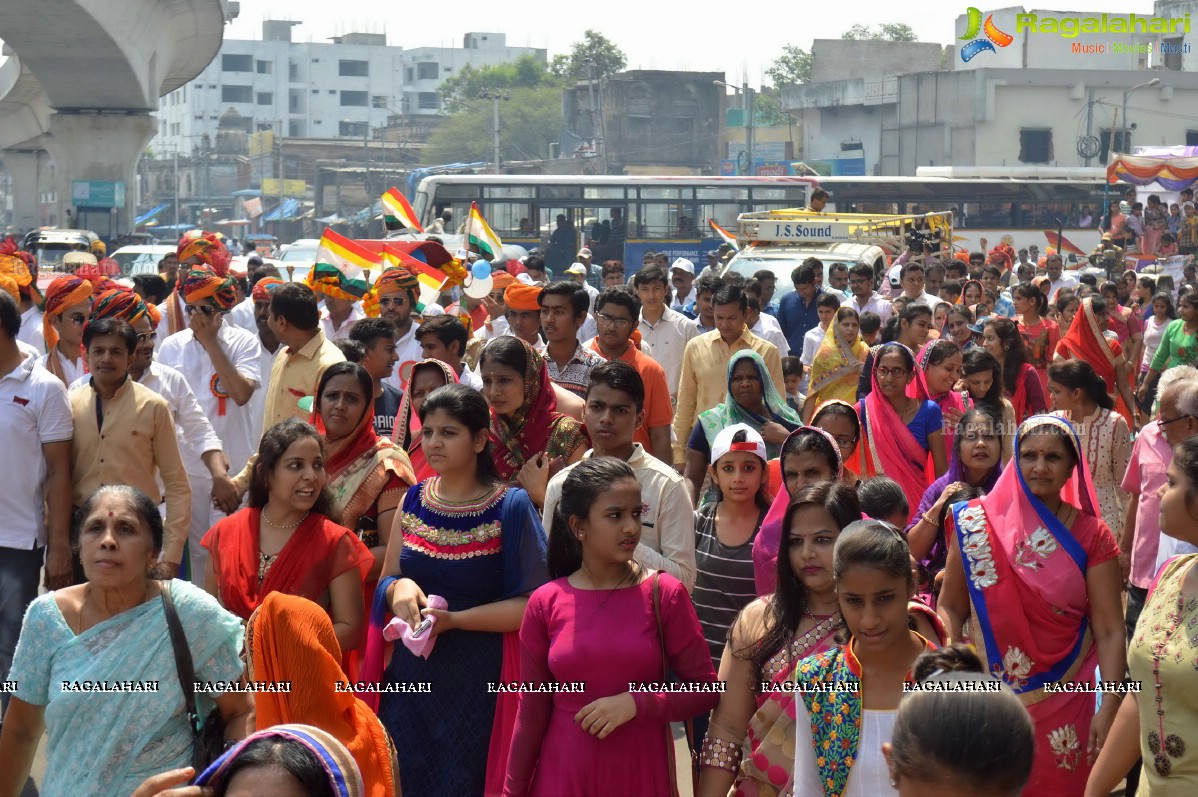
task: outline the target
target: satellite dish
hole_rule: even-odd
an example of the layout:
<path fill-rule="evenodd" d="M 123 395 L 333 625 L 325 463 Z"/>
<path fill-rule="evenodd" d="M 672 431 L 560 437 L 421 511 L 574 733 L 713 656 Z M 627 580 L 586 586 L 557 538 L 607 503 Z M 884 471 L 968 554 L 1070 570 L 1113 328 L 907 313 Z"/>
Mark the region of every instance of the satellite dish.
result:
<path fill-rule="evenodd" d="M 1099 138 L 1094 136 L 1084 136 L 1078 138 L 1077 147 L 1077 152 L 1083 158 L 1094 158 L 1098 156 L 1101 150 L 1101 142 Z"/>

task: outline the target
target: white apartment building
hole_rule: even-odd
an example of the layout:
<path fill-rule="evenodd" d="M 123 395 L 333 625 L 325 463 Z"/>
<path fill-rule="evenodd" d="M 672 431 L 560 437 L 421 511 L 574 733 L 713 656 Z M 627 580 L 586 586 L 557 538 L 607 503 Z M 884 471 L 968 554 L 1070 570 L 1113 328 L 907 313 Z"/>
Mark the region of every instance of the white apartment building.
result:
<path fill-rule="evenodd" d="M 353 33 L 333 38 L 329 43 L 292 42 L 291 29 L 295 22 L 268 20 L 263 23 L 263 40 L 225 40 L 217 57 L 195 80 L 161 98 L 158 112 L 159 132 L 152 146 L 160 153 L 189 152 L 207 142 L 215 142 L 219 118 L 231 108 L 237 111 L 247 132 L 271 130 L 287 138 L 363 138 L 386 126 L 389 116 L 436 113 L 441 109 L 439 86 L 467 63 L 477 67 L 515 60 L 526 53 L 545 61 L 545 49 L 508 47 L 503 33 L 467 33 L 462 48 L 444 47 L 409 49 L 387 46 L 385 34 Z"/>

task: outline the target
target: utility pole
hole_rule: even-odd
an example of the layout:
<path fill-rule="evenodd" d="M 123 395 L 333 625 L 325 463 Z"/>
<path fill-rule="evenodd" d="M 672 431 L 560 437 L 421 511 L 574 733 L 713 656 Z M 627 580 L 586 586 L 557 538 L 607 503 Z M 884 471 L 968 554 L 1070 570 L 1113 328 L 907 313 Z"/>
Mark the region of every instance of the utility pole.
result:
<path fill-rule="evenodd" d="M 493 103 L 493 113 L 492 117 L 493 131 L 493 150 L 494 174 L 501 174 L 500 128 L 499 107 L 500 100 L 510 100 L 510 93 L 496 90 L 485 89 L 479 93 L 479 99 L 491 99 Z"/>
<path fill-rule="evenodd" d="M 283 221 L 284 185 L 284 166 L 282 136 L 283 123 L 280 119 L 279 124 L 279 136 L 276 143 L 278 162 L 277 174 L 278 176 L 278 196 L 279 204 L 278 211 L 279 215 L 278 220 L 278 237 L 280 242 L 282 242 Z"/>
<path fill-rule="evenodd" d="M 1086 127 L 1086 140 L 1092 139 L 1093 108 L 1092 89 L 1087 86 Z M 1084 167 L 1090 167 L 1092 158 L 1087 155 L 1084 159 Z"/>
<path fill-rule="evenodd" d="M 369 145 L 370 127 L 369 121 L 363 123 L 363 132 L 365 167 L 365 182 L 364 184 L 367 201 L 367 206 L 371 211 L 366 218 L 367 236 L 369 234 L 373 213 L 373 203 L 371 200 L 371 190 L 370 185 L 371 169 Z"/>
<path fill-rule="evenodd" d="M 174 214 L 175 232 L 179 234 L 180 216 L 180 210 L 178 156 L 178 149 L 177 145 L 173 151 L 173 170 L 174 202 Z"/>
<path fill-rule="evenodd" d="M 746 110 L 746 153 L 748 164 L 747 172 L 751 175 L 754 171 L 753 143 L 754 135 L 754 101 L 753 90 L 748 85 L 747 80 L 742 84 L 744 99 L 744 107 Z"/>

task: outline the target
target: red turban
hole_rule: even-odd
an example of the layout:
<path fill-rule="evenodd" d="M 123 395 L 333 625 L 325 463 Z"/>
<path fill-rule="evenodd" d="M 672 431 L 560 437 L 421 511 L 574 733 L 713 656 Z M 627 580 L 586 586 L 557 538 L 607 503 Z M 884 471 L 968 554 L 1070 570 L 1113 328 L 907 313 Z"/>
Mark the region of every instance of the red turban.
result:
<path fill-rule="evenodd" d="M 43 331 L 47 349 L 52 349 L 57 343 L 60 337 L 51 322 L 56 317 L 62 314 L 66 308 L 83 302 L 94 294 L 94 286 L 90 281 L 76 276 L 61 276 L 52 281 L 46 291 L 43 320 Z"/>
<path fill-rule="evenodd" d="M 180 240 L 177 249 L 177 255 L 180 266 L 195 265 L 186 263 L 187 259 L 195 258 L 211 268 L 219 278 L 227 277 L 232 256 L 223 242 L 216 233 L 201 233 L 197 235 L 186 236 Z"/>

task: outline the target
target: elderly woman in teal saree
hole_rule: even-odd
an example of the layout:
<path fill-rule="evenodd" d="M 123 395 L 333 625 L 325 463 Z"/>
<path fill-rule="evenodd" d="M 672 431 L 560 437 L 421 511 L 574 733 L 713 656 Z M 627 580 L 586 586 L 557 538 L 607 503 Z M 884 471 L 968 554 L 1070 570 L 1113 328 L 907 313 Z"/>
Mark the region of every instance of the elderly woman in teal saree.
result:
<path fill-rule="evenodd" d="M 162 519 L 150 498 L 130 486 L 101 487 L 83 507 L 80 533 L 80 556 L 88 582 L 39 596 L 27 611 L 9 677 L 15 686 L 0 735 L 0 795 L 17 795 L 26 781 L 44 727 L 48 737 L 46 774 L 41 786 L 44 797 L 128 797 L 148 776 L 193 763 L 193 743 L 164 609 L 163 590 L 168 586 L 190 650 L 197 682 L 239 682 L 245 670 L 239 656 L 243 635 L 239 621 L 202 590 L 185 581 L 160 582 L 148 576 L 162 543 Z M 230 740 L 247 732 L 251 707 L 248 694 L 226 693 L 217 698 Z M 200 716 L 206 716 L 214 702 L 197 691 Z"/>

